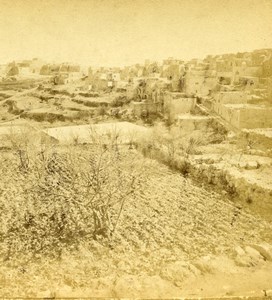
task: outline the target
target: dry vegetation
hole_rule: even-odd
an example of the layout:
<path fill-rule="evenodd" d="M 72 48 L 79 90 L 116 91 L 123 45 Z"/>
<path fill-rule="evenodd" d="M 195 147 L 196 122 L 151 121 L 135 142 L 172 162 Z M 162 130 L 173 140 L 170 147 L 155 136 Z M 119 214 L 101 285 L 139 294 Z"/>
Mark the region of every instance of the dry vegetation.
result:
<path fill-rule="evenodd" d="M 20 138 L 12 135 L 10 136 L 13 146 L 13 153 L 8 153 L 2 157 L 1 167 L 1 176 L 4 180 L 1 187 L 1 203 L 2 207 L 1 216 L 2 229 L 1 236 L 2 246 L 1 253 L 4 260 L 9 260 L 25 252 L 28 256 L 48 254 L 53 255 L 61 255 L 61 251 L 70 246 L 79 243 L 81 239 L 95 239 L 106 245 L 111 245 L 113 235 L 115 231 L 127 198 L 134 193 L 135 185 L 140 177 L 139 166 L 125 158 L 117 143 L 117 137 L 113 137 L 109 144 L 103 144 L 99 138 L 93 137 L 93 146 L 81 146 L 64 149 L 55 145 L 41 145 L 36 150 L 28 141 L 27 136 Z"/>
<path fill-rule="evenodd" d="M 28 142 L 27 134 L 22 139 L 12 135 L 13 152 L 2 152 L 1 159 L 1 253 L 2 265 L 0 272 L 2 283 L 1 296 L 51 297 L 56 296 L 123 296 L 152 295 L 149 297 L 178 296 L 182 291 L 183 283 L 188 279 L 215 272 L 223 266 L 211 263 L 222 256 L 235 261 L 239 267 L 253 267 L 264 263 L 264 258 L 252 258 L 246 254 L 241 258 L 236 254 L 234 247 L 260 243 L 264 241 L 271 243 L 271 225 L 260 218 L 247 213 L 221 195 L 196 186 L 189 180 L 155 161 L 144 157 L 135 150 L 117 144 L 118 136 L 112 135 L 110 143 L 106 144 L 97 136 L 93 136 L 92 144 L 63 146 L 43 144 L 36 148 Z M 160 133 L 160 143 L 164 143 L 165 149 L 172 159 L 178 150 L 184 153 L 193 151 L 195 143 L 188 139 L 189 144 L 181 148 L 173 143 L 180 139 L 170 139 Z M 157 283 L 154 291 L 150 289 L 152 281 Z M 127 280 L 131 283 L 131 287 L 127 287 Z"/>
<path fill-rule="evenodd" d="M 171 122 L 167 124 L 155 123 L 151 135 L 140 138 L 132 131 L 128 138 L 128 145 L 120 145 L 118 132 L 107 133 L 106 141 L 92 131 L 88 143 L 83 143 L 77 135 L 72 136 L 70 146 L 52 143 L 42 139 L 33 144 L 33 133 L 23 132 L 19 135 L 11 131 L 8 137 L 8 147 L 1 148 L 0 165 L 0 226 L 0 297 L 84 297 L 88 296 L 115 297 L 148 297 L 152 298 L 179 297 L 188 291 L 188 285 L 198 278 L 221 283 L 217 276 L 224 274 L 233 274 L 233 281 L 239 279 L 240 274 L 249 279 L 253 289 L 269 289 L 271 262 L 269 256 L 256 250 L 259 244 L 266 242 L 272 244 L 272 226 L 262 216 L 255 214 L 251 208 L 258 205 L 256 196 L 266 195 L 256 187 L 251 191 L 233 184 L 227 171 L 217 167 L 217 163 L 226 163 L 226 152 L 230 156 L 238 151 L 237 140 L 228 138 L 228 130 L 213 118 L 204 127 L 193 131 L 180 128 Z M 97 94 L 78 92 L 76 96 L 67 91 L 39 88 L 29 94 L 10 99 L 5 96 L 1 108 L 1 115 L 20 113 L 20 117 L 33 119 L 42 128 L 62 123 L 67 125 L 71 122 L 87 123 L 110 118 L 119 119 L 129 115 L 128 102 L 121 94 L 99 99 Z M 241 141 L 239 165 L 257 145 L 253 139 L 245 135 Z M 264 271 L 257 284 L 250 276 L 257 270 Z M 228 290 L 222 295 L 239 294 L 241 286 L 232 291 Z M 265 173 L 267 169 L 258 161 L 256 168 Z M 241 205 L 240 194 L 245 196 L 245 206 Z M 245 170 L 250 172 L 250 166 L 246 165 Z"/>

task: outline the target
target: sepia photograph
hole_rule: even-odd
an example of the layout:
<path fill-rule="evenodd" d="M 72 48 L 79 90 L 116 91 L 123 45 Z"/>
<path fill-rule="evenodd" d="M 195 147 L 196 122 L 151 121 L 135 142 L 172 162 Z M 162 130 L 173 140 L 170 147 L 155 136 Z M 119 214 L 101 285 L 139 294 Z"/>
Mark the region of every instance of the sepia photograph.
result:
<path fill-rule="evenodd" d="M 0 0 L 0 299 L 7 299 L 218 299 L 272 299 L 272 0 Z"/>

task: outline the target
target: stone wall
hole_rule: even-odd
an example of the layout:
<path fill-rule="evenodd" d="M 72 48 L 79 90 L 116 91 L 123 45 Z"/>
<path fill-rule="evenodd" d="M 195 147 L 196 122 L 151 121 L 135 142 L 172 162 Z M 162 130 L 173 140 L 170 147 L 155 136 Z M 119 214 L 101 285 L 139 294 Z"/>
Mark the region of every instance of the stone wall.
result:
<path fill-rule="evenodd" d="M 158 160 L 184 175 L 193 179 L 200 184 L 207 184 L 228 196 L 232 200 L 260 215 L 267 220 L 271 222 L 272 220 L 272 190 L 258 185 L 249 181 L 242 177 L 238 177 L 231 174 L 229 170 L 215 165 L 213 161 L 208 161 L 200 163 L 192 159 L 179 156 L 170 157 L 168 153 L 162 149 L 153 149 L 148 151 L 143 151 L 144 155 Z"/>
<path fill-rule="evenodd" d="M 272 190 L 264 188 L 248 181 L 244 178 L 239 178 L 233 175 L 227 170 L 222 169 L 215 166 L 211 164 L 197 164 L 191 162 L 190 175 L 199 181 L 203 181 L 218 187 L 228 193 L 231 199 L 235 200 L 242 204 L 246 206 L 251 210 L 259 214 L 269 221 L 272 221 Z"/>
<path fill-rule="evenodd" d="M 193 117 L 189 118 L 181 116 L 178 116 L 177 121 L 177 126 L 179 126 L 182 130 L 191 131 L 203 129 L 207 127 L 208 125 L 208 123 L 211 118 L 209 117 L 199 117 L 195 118 Z"/>
<path fill-rule="evenodd" d="M 236 92 L 222 92 L 218 93 L 215 97 L 216 102 L 222 104 L 236 104 L 247 103 L 247 97 L 246 93 L 238 91 L 234 91 Z"/>
<path fill-rule="evenodd" d="M 150 113 L 155 113 L 159 112 L 159 103 L 145 102 L 133 102 L 132 104 L 133 108 L 133 112 L 136 116 L 141 117 L 143 112 Z"/>
<path fill-rule="evenodd" d="M 249 129 L 260 128 L 268 128 L 272 127 L 272 108 L 250 107 L 249 106 L 243 107 L 237 107 L 229 105 L 218 104 L 214 103 L 213 107 L 214 111 L 236 128 L 242 129 L 243 128 Z"/>
<path fill-rule="evenodd" d="M 250 131 L 242 131 L 239 137 L 238 141 L 239 145 L 247 145 L 249 141 L 251 141 L 253 145 L 252 144 L 252 149 L 255 150 L 260 150 L 267 154 L 268 156 L 269 152 L 272 154 L 272 136 L 268 136 L 263 133 L 254 132 Z"/>
<path fill-rule="evenodd" d="M 270 108 L 246 108 L 240 110 L 240 128 L 246 128 L 250 129 L 257 128 L 268 128 L 272 127 L 272 109 Z"/>
<path fill-rule="evenodd" d="M 190 95 L 195 94 L 201 94 L 204 82 L 204 75 L 200 73 L 201 74 L 190 74 L 186 75 L 185 84 L 185 89 L 186 93 Z"/>
<path fill-rule="evenodd" d="M 175 116 L 179 114 L 188 113 L 195 107 L 196 103 L 196 99 L 194 98 L 186 98 L 182 97 L 182 95 L 167 93 L 164 96 L 164 107 L 170 114 Z"/>
<path fill-rule="evenodd" d="M 235 127 L 238 128 L 240 127 L 240 110 L 235 109 L 221 104 L 214 104 L 214 111 L 218 114 L 225 120 Z"/>

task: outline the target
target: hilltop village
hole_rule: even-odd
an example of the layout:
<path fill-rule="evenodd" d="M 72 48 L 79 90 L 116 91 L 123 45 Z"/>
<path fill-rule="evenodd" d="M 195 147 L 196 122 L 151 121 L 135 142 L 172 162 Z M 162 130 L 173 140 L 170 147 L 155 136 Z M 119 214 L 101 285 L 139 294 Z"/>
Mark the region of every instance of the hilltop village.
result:
<path fill-rule="evenodd" d="M 102 67 L 82 66 L 70 63 L 49 63 L 40 59 L 14 61 L 0 66 L 0 200 L 2 211 L 0 219 L 2 225 L 0 258 L 4 260 L 0 275 L 6 283 L 1 290 L 4 296 L 22 296 L 44 298 L 81 296 L 163 298 L 197 295 L 205 297 L 247 295 L 256 297 L 271 295 L 272 233 L 272 49 L 261 49 L 250 52 L 206 56 L 202 59 L 182 60 L 171 58 L 158 62 L 147 60 L 142 64 L 123 67 Z M 43 263 L 28 263 L 34 258 Z M 125 190 L 127 183 L 131 189 Z"/>
<path fill-rule="evenodd" d="M 27 126 L 36 132 L 47 129 L 46 133 L 55 132 L 55 140 L 69 134 L 69 129 L 78 125 L 114 123 L 121 128 L 120 122 L 130 122 L 128 126 L 137 125 L 137 129 L 155 128 L 159 125 L 166 129 L 171 130 L 196 140 L 194 146 L 204 147 L 203 134 L 193 137 L 200 131 L 211 129 L 212 134 L 205 138 L 214 149 L 193 150 L 191 154 L 203 154 L 219 152 L 214 148 L 227 143 L 236 145 L 234 152 L 258 156 L 252 164 L 251 158 L 244 163 L 249 168 L 248 164 L 258 166 L 265 157 L 272 157 L 272 49 L 262 49 L 249 52 L 206 56 L 203 60 L 195 59 L 184 61 L 172 58 L 165 59 L 160 63 L 146 60 L 144 64 L 137 64 L 121 68 L 87 67 L 66 63 L 54 64 L 47 63 L 39 59 L 16 61 L 0 66 L 0 112 L 1 128 L 3 135 L 7 130 L 6 126 Z M 53 127 L 60 128 L 58 137 Z M 79 139 L 84 135 L 80 130 L 77 134 Z M 65 126 L 65 134 L 60 130 Z M 8 146 L 2 141 L 2 147 Z"/>
<path fill-rule="evenodd" d="M 1 73 L 0 92 L 0 122 L 3 136 L 9 131 L 8 126 L 12 125 L 15 132 L 26 126 L 36 133 L 51 134 L 54 139 L 59 141 L 76 134 L 71 131 L 76 130 L 77 141 L 84 141 L 84 129 L 76 125 L 102 124 L 107 127 L 115 123 L 119 130 L 132 127 L 137 131 L 153 129 L 153 135 L 157 127 L 168 131 L 175 142 L 179 140 L 189 149 L 186 153 L 194 163 L 205 161 L 216 163 L 222 160 L 238 168 L 259 169 L 260 165 L 270 165 L 272 151 L 272 49 L 262 49 L 250 52 L 218 55 L 208 55 L 203 60 L 197 59 L 186 61 L 171 58 L 164 60 L 160 63 L 146 60 L 144 64 L 137 64 L 121 68 L 87 67 L 66 63 L 50 64 L 38 59 L 19 61 L 0 66 Z M 238 172 L 240 177 L 250 179 L 255 184 L 264 184 L 267 180 L 255 182 L 247 172 Z M 238 155 L 239 159 L 233 163 L 224 154 L 231 152 Z M 3 138 L 2 147 L 8 147 L 7 143 Z M 255 197 L 250 194 L 244 197 Z"/>
<path fill-rule="evenodd" d="M 170 58 L 165 60 L 161 63 L 146 60 L 144 64 L 138 64 L 122 68 L 87 68 L 83 69 L 78 65 L 72 65 L 67 63 L 59 64 L 47 64 L 37 59 L 14 62 L 1 66 L 2 84 L 1 82 L 2 100 L 13 94 L 13 86 L 20 88 L 21 80 L 27 80 L 35 85 L 35 80 L 40 82 L 46 93 L 49 88 L 56 93 L 63 91 L 71 98 L 72 102 L 92 107 L 92 102 L 100 102 L 107 115 L 126 119 L 132 116 L 151 122 L 158 118 L 166 119 L 170 122 L 181 122 L 188 117 L 183 115 L 191 113 L 198 109 L 206 110 L 216 114 L 230 125 L 237 129 L 244 129 L 267 128 L 272 127 L 271 120 L 271 103 L 272 49 L 264 49 L 251 52 L 219 55 L 214 56 L 210 55 L 202 60 L 196 59 L 186 61 Z M 34 102 L 28 106 L 26 115 L 32 115 L 35 119 L 35 112 L 30 112 L 39 108 Z M 64 113 L 51 111 L 52 117 L 59 119 L 65 118 Z M 116 108 L 108 111 L 108 107 Z M 44 84 L 47 78 L 48 84 Z"/>
<path fill-rule="evenodd" d="M 20 83 L 20 78 L 37 79 L 43 81 L 43 77 L 48 78 L 54 89 L 66 91 L 72 98 L 73 102 L 88 105 L 90 98 L 95 97 L 106 107 L 110 106 L 117 107 L 130 103 L 128 110 L 112 110 L 108 113 L 119 116 L 130 113 L 137 117 L 151 121 L 157 118 L 165 118 L 172 122 L 182 120 L 182 115 L 192 112 L 197 108 L 203 107 L 215 113 L 232 126 L 238 129 L 268 128 L 272 126 L 271 122 L 271 103 L 272 49 L 264 49 L 251 52 L 219 55 L 214 56 L 209 55 L 202 60 L 196 59 L 186 61 L 170 58 L 165 60 L 161 63 L 146 60 L 144 64 L 138 64 L 122 68 L 91 68 L 83 70 L 79 65 L 72 65 L 67 63 L 59 64 L 46 64 L 38 59 L 15 62 L 1 66 L 2 83 L 0 88 L 6 90 L 10 83 Z M 32 111 L 30 106 L 27 111 Z M 2 97 L 7 97 L 4 93 Z"/>

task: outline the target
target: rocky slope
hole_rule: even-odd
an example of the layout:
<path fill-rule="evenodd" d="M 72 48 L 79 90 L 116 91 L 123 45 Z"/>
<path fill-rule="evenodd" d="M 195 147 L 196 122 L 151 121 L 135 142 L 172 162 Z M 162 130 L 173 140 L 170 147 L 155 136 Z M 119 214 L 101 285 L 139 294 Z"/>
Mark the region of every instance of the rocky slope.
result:
<path fill-rule="evenodd" d="M 262 295 L 262 290 L 269 291 L 272 280 L 272 248 L 272 225 L 261 218 L 253 215 L 228 200 L 218 193 L 196 186 L 188 179 L 153 160 L 143 158 L 139 154 L 134 153 L 143 167 L 143 178 L 135 196 L 126 203 L 114 240 L 112 249 L 103 246 L 92 240 L 85 240 L 74 251 L 64 252 L 60 261 L 42 257 L 38 260 L 26 262 L 14 261 L 3 262 L 0 268 L 0 295 L 6 297 L 65 297 L 69 296 L 84 297 L 142 297 L 158 298 L 187 296 Z M 2 177 L 1 184 L 1 191 L 10 189 L 12 195 L 16 195 L 16 183 L 12 178 Z M 241 279 L 245 284 L 236 284 Z"/>

